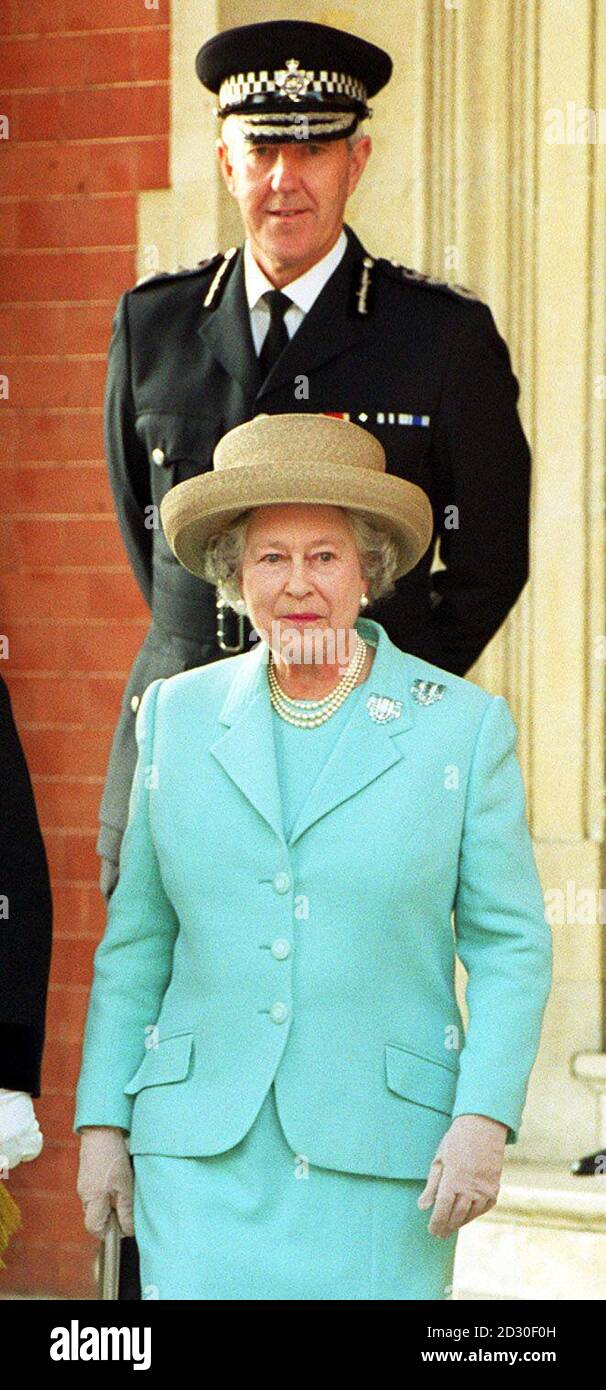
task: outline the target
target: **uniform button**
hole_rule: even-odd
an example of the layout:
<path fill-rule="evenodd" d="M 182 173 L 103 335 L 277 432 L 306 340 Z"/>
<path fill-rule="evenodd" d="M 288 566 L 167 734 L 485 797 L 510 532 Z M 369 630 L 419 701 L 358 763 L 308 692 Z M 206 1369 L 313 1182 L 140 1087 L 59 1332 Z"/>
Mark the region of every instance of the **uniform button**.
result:
<path fill-rule="evenodd" d="M 288 1007 L 282 1002 L 275 1002 L 270 1009 L 270 1016 L 275 1023 L 282 1023 L 288 1018 Z"/>
<path fill-rule="evenodd" d="M 154 463 L 160 466 L 164 463 L 165 459 L 165 453 L 163 449 L 159 447 L 154 447 L 152 451 L 152 458 Z"/>
<path fill-rule="evenodd" d="M 280 937 L 273 942 L 271 949 L 272 954 L 276 959 L 281 960 L 285 959 L 290 955 L 291 947 L 289 941 Z"/>
<path fill-rule="evenodd" d="M 135 694 L 131 697 L 130 702 L 130 707 L 133 712 L 137 711 L 140 703 L 141 697 Z"/>
<path fill-rule="evenodd" d="M 273 885 L 276 891 L 280 893 L 284 893 L 288 891 L 290 887 L 290 878 L 288 874 L 284 872 L 277 872 L 273 880 Z"/>

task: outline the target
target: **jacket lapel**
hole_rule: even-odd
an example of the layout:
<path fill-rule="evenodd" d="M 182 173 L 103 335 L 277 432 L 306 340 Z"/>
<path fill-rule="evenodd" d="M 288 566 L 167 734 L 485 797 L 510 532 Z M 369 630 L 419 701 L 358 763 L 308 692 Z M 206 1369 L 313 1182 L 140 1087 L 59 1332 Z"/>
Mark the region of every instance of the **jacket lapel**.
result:
<path fill-rule="evenodd" d="M 313 824 L 366 786 L 405 756 L 402 736 L 414 726 L 414 709 L 408 689 L 407 673 L 401 665 L 409 660 L 389 639 L 384 629 L 370 619 L 358 618 L 356 629 L 378 644 L 366 687 L 349 722 L 344 729 L 295 821 L 288 842 L 291 847 Z M 285 842 L 267 675 L 268 645 L 260 641 L 255 650 L 244 658 L 229 690 L 219 717 L 227 729 L 209 749 L 231 779 L 268 823 L 281 840 Z M 370 718 L 366 701 L 374 693 L 399 700 L 402 705 L 400 717 L 383 724 Z"/>
<path fill-rule="evenodd" d="M 326 363 L 359 343 L 368 331 L 368 318 L 351 313 L 352 281 L 358 265 L 366 253 L 361 243 L 351 228 L 345 225 L 348 245 L 340 262 L 264 381 L 259 386 L 256 399 L 261 402 L 265 396 L 286 385 L 292 389 L 293 379 L 302 371 L 314 373 Z M 288 294 L 288 285 L 283 291 Z"/>
<path fill-rule="evenodd" d="M 280 793 L 277 772 L 272 722 L 272 711 L 266 674 L 268 654 L 268 645 L 260 640 L 255 649 L 243 658 L 239 670 L 230 687 L 219 716 L 220 723 L 229 727 L 210 747 L 210 751 L 231 779 L 268 823 L 280 839 L 284 841 Z"/>
<path fill-rule="evenodd" d="M 239 248 L 235 266 L 229 275 L 227 285 L 216 309 L 204 309 L 202 323 L 197 330 L 205 346 L 221 364 L 229 375 L 236 378 L 243 386 L 248 394 L 256 394 L 261 379 L 259 366 L 252 336 L 249 311 L 245 291 L 243 261 L 243 248 Z"/>
<path fill-rule="evenodd" d="M 325 363 L 358 344 L 368 330 L 368 319 L 350 313 L 352 282 L 356 268 L 366 253 L 361 243 L 351 228 L 345 225 L 348 245 L 342 259 L 265 380 L 261 381 L 261 374 L 252 336 L 249 311 L 245 293 L 243 248 L 239 249 L 235 264 L 217 308 L 204 310 L 202 322 L 197 331 L 205 346 L 231 377 L 236 378 L 256 401 L 264 402 L 264 397 L 285 384 L 292 388 L 293 378 L 302 371 L 315 371 Z"/>

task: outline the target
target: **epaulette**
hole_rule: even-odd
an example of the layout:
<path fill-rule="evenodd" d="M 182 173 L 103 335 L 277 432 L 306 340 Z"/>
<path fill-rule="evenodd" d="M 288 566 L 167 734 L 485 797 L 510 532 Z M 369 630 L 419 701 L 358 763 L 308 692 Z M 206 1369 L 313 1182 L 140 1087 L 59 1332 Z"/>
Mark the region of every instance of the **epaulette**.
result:
<path fill-rule="evenodd" d="M 159 283 L 164 283 L 169 280 L 180 279 L 187 276 L 199 275 L 219 266 L 230 253 L 218 253 L 197 263 L 194 267 L 179 266 L 170 271 L 151 271 L 137 280 L 133 290 L 138 290 Z"/>
<path fill-rule="evenodd" d="M 398 279 L 403 279 L 407 282 L 419 284 L 451 295 L 458 298 L 470 299 L 481 303 L 480 297 L 468 288 L 459 284 L 447 282 L 416 269 L 405 266 L 394 260 L 379 258 L 376 262 L 377 266 Z"/>

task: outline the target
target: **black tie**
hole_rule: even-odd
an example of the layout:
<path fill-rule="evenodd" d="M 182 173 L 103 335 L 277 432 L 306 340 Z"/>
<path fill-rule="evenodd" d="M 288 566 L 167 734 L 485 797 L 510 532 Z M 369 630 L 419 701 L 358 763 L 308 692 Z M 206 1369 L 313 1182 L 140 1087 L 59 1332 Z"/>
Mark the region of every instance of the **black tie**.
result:
<path fill-rule="evenodd" d="M 262 297 L 269 306 L 270 310 L 270 324 L 259 355 L 259 363 L 262 380 L 266 378 L 274 364 L 289 341 L 289 336 L 284 321 L 284 315 L 293 302 L 289 297 L 278 290 L 274 289 L 266 292 Z"/>

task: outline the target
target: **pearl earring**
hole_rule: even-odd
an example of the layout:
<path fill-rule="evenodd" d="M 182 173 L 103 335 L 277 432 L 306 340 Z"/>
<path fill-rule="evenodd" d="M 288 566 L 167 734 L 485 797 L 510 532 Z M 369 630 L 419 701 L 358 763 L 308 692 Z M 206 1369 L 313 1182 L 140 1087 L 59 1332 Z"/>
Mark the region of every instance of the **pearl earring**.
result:
<path fill-rule="evenodd" d="M 362 593 L 360 601 L 360 606 L 363 608 L 367 606 L 369 601 L 368 596 L 364 593 Z"/>

